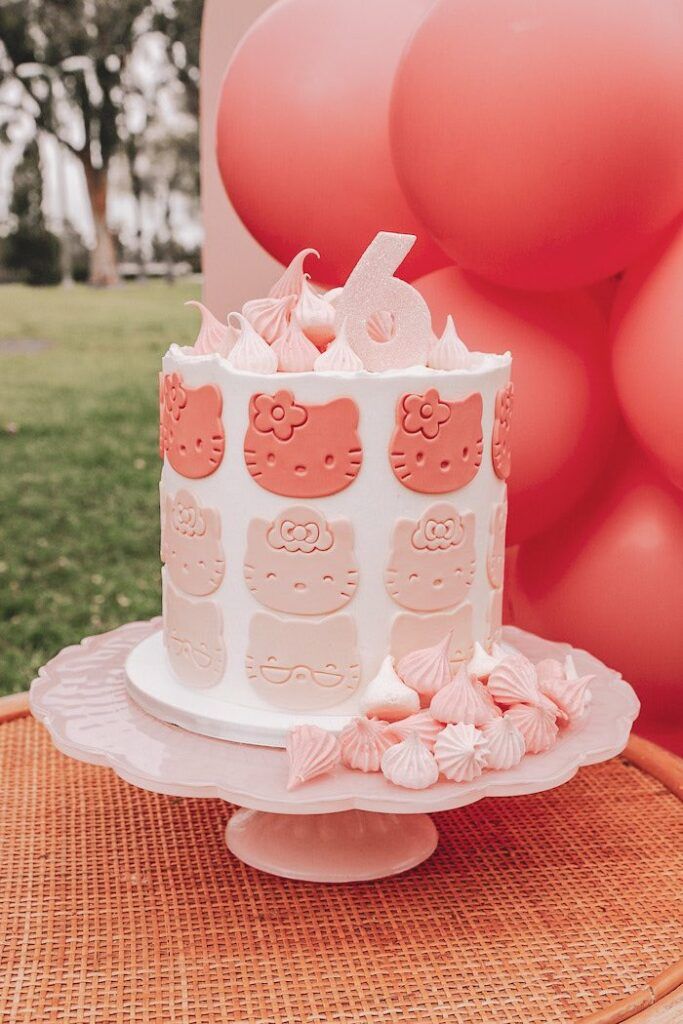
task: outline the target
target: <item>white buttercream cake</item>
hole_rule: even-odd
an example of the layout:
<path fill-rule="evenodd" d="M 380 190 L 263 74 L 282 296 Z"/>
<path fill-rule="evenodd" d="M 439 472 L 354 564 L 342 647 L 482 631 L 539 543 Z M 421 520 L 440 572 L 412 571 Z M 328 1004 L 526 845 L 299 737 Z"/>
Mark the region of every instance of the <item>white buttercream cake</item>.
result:
<path fill-rule="evenodd" d="M 510 357 L 468 352 L 450 320 L 442 339 L 433 336 L 428 308 L 416 290 L 392 276 L 415 239 L 381 233 L 365 253 L 344 287 L 324 294 L 310 285 L 301 253 L 265 298 L 252 301 L 222 324 L 202 308 L 202 327 L 194 348 L 173 345 L 165 356 L 160 381 L 160 415 L 163 629 L 133 652 L 127 666 L 132 695 L 153 713 L 197 732 L 255 743 L 283 745 L 289 728 L 307 723 L 338 732 L 355 716 L 368 711 L 388 672 L 410 653 L 442 643 L 453 673 L 476 652 L 480 660 L 500 638 L 511 404 Z"/>

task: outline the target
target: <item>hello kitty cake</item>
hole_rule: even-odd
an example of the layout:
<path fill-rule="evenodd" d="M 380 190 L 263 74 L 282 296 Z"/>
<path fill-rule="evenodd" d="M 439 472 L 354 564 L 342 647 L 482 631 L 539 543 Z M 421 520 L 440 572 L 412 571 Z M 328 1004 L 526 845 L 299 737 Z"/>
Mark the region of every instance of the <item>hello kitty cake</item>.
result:
<path fill-rule="evenodd" d="M 413 244 L 413 237 L 383 233 L 369 247 L 343 287 L 324 294 L 312 288 L 303 264 L 313 251 L 299 254 L 266 298 L 249 302 L 223 325 L 202 308 L 203 325 L 194 348 L 172 345 L 163 360 L 159 394 L 160 421 L 163 629 L 134 651 L 127 665 L 131 694 L 151 712 L 187 728 L 217 737 L 280 746 L 293 726 L 315 725 L 339 734 L 382 688 L 387 668 L 441 640 L 452 674 L 477 651 L 489 652 L 500 636 L 511 410 L 510 355 L 474 354 L 460 341 L 450 318 L 443 337 L 433 336 L 429 311 L 418 291 L 393 276 Z"/>

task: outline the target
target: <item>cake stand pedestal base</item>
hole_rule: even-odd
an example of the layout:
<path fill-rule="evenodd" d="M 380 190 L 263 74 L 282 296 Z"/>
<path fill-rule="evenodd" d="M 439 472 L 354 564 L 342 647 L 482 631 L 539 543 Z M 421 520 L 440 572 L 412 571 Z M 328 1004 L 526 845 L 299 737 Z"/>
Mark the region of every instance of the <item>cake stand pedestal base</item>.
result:
<path fill-rule="evenodd" d="M 233 814 L 226 828 L 226 843 L 231 852 L 245 863 L 262 871 L 292 879 L 315 882 L 337 883 L 374 880 L 407 871 L 430 857 L 438 843 L 437 829 L 427 814 L 397 814 L 350 810 L 334 813 L 302 815 L 283 814 L 241 809 Z"/>

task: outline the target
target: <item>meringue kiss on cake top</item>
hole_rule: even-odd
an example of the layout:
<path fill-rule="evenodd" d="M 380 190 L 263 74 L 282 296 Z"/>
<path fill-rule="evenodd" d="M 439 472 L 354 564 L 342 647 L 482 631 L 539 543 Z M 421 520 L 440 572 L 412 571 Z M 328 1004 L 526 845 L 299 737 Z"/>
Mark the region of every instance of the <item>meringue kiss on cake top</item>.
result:
<path fill-rule="evenodd" d="M 175 721 L 219 737 L 240 739 L 247 720 L 249 741 L 282 746 L 290 729 L 309 724 L 340 734 L 358 716 L 406 724 L 392 739 L 402 743 L 413 733 L 433 745 L 437 724 L 471 720 L 476 726 L 499 714 L 491 696 L 477 679 L 489 679 L 500 660 L 505 510 L 511 416 L 510 357 L 468 351 L 450 319 L 441 338 L 434 337 L 429 310 L 420 293 L 394 275 L 416 239 L 412 236 L 380 232 L 341 287 L 324 292 L 315 287 L 315 249 L 297 253 L 269 292 L 249 300 L 222 323 L 201 306 L 202 322 L 195 347 L 173 345 L 163 359 L 159 401 L 165 541 L 163 700 Z M 361 771 L 376 763 L 381 743 L 377 727 L 356 724 L 343 740 L 344 757 Z M 420 712 L 434 700 L 441 716 Z M 456 674 L 471 660 L 473 678 Z M 198 530 L 178 517 L 196 517 Z"/>

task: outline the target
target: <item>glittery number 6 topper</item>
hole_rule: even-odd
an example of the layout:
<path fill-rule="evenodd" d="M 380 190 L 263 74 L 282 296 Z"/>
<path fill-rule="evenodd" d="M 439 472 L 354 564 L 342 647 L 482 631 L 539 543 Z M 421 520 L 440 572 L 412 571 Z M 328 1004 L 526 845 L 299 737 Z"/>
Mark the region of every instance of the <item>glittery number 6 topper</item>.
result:
<path fill-rule="evenodd" d="M 415 243 L 416 237 L 411 235 L 380 232 L 369 246 L 350 275 L 337 302 L 336 329 L 338 334 L 344 321 L 350 346 L 362 360 L 366 370 L 374 372 L 425 364 L 432 335 L 430 311 L 422 296 L 407 283 L 393 276 Z M 367 332 L 367 320 L 377 312 L 390 312 L 394 319 L 394 332 L 391 339 L 379 342 L 372 339 Z"/>

